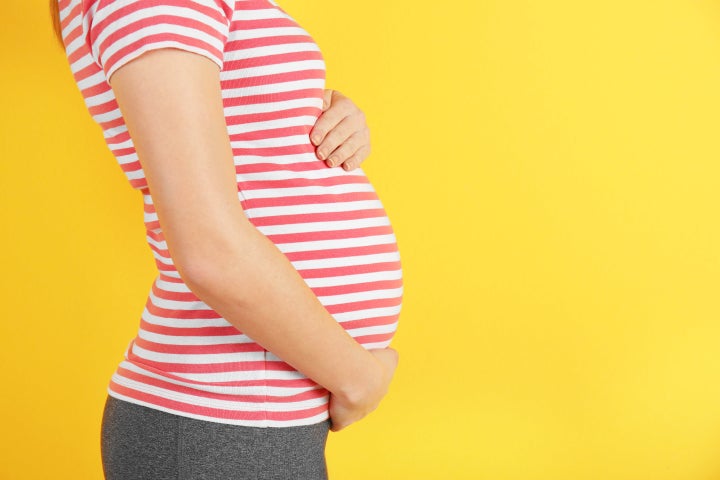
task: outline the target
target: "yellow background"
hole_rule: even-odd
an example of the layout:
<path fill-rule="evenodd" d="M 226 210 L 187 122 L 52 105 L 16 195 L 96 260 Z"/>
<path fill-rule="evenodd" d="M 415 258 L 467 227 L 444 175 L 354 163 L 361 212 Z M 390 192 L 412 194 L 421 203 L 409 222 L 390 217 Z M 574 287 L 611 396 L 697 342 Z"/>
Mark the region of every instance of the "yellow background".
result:
<path fill-rule="evenodd" d="M 328 66 L 327 86 L 345 93 L 368 115 L 373 151 L 363 166 L 382 198 L 398 236 L 405 277 L 404 306 L 394 344 L 401 356 L 392 389 L 378 410 L 341 432 L 329 433 L 327 453 L 331 479 L 644 480 L 720 480 L 720 141 L 720 4 L 714 1 L 654 0 L 587 2 L 482 0 L 447 2 L 278 0 L 320 45 Z M 2 479 L 101 479 L 99 431 L 106 386 L 136 328 L 156 268 L 144 237 L 141 196 L 130 187 L 86 110 L 61 50 L 53 43 L 45 1 L 9 0 L 3 6 L 0 141 L 0 200 L 2 204 L 2 283 L 0 441 Z"/>

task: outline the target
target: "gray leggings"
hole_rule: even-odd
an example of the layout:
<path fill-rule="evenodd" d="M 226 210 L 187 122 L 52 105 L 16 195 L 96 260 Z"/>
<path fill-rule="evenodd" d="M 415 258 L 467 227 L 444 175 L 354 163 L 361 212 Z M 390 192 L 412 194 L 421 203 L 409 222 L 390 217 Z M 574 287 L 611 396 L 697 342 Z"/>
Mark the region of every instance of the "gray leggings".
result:
<path fill-rule="evenodd" d="M 325 447 L 331 422 L 330 418 L 317 424 L 289 427 L 267 428 L 233 425 L 190 418 L 128 402 L 108 395 L 104 408 L 101 431 L 101 451 L 105 480 L 323 480 L 327 480 Z"/>

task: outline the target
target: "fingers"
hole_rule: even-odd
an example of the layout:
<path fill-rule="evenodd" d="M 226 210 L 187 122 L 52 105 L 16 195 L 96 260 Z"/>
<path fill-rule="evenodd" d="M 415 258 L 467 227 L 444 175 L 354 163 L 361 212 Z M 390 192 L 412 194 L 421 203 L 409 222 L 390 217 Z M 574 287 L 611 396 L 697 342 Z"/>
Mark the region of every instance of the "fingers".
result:
<path fill-rule="evenodd" d="M 347 98 L 336 90 L 325 90 L 323 94 L 323 110 L 310 131 L 310 140 L 315 146 L 319 146 L 325 138 L 329 131 L 333 129 L 341 120 L 350 114 L 350 106 Z"/>
<path fill-rule="evenodd" d="M 331 167 L 341 165 L 347 171 L 351 170 L 357 167 L 369 156 L 370 150 L 370 145 L 364 138 L 363 134 L 359 132 L 352 135 L 341 145 L 337 149 L 333 151 L 327 163 Z"/>
<path fill-rule="evenodd" d="M 361 111 L 356 111 L 341 118 L 331 128 L 318 145 L 317 150 L 317 157 L 322 160 L 327 160 L 328 166 L 335 166 L 339 165 L 358 150 L 361 145 L 369 142 L 369 130 L 366 125 L 364 115 Z M 325 118 L 330 117 L 334 110 L 327 110 Z M 340 145 L 344 148 L 339 149 Z"/>
<path fill-rule="evenodd" d="M 323 112 L 317 120 L 310 133 L 311 142 L 316 146 L 316 155 L 321 160 L 325 160 L 329 167 L 342 165 L 346 171 L 356 168 L 370 155 L 370 133 L 366 121 L 365 114 L 348 98 L 336 90 L 326 90 L 324 96 Z"/>
<path fill-rule="evenodd" d="M 343 170 L 350 171 L 356 168 L 367 158 L 369 151 L 369 147 L 363 146 L 357 152 L 346 159 L 342 164 Z"/>
<path fill-rule="evenodd" d="M 319 146 L 327 134 L 344 118 L 352 113 L 353 109 L 353 104 L 349 99 L 336 90 L 325 90 L 323 97 L 323 111 L 316 121 L 311 130 L 310 135 L 311 142 L 315 145 Z"/>

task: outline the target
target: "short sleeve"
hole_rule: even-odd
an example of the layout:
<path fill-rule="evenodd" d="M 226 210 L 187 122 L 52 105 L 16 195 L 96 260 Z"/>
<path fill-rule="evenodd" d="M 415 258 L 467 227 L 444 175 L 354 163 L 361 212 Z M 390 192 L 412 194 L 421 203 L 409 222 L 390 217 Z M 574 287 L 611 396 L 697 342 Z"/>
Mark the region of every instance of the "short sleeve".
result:
<path fill-rule="evenodd" d="M 222 70 L 225 45 L 227 41 L 230 23 L 224 0 L 91 0 L 86 3 L 83 20 L 87 43 L 94 61 L 102 68 L 107 80 L 122 65 L 150 50 L 170 47 L 177 48 L 203 55 L 217 64 Z"/>

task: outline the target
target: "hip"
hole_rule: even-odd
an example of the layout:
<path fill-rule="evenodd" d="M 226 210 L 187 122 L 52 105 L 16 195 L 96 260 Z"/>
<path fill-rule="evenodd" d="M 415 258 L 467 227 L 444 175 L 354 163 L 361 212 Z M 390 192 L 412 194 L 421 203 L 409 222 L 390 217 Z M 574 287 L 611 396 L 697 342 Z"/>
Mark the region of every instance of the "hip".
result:
<path fill-rule="evenodd" d="M 329 418 L 313 424 L 279 428 L 269 427 L 265 428 L 201 420 L 171 413 L 108 395 L 103 412 L 101 435 L 102 462 L 106 480 L 125 478 L 152 479 L 181 479 L 202 478 L 208 480 L 217 479 L 264 478 L 313 479 L 327 479 L 325 448 L 331 422 Z"/>

